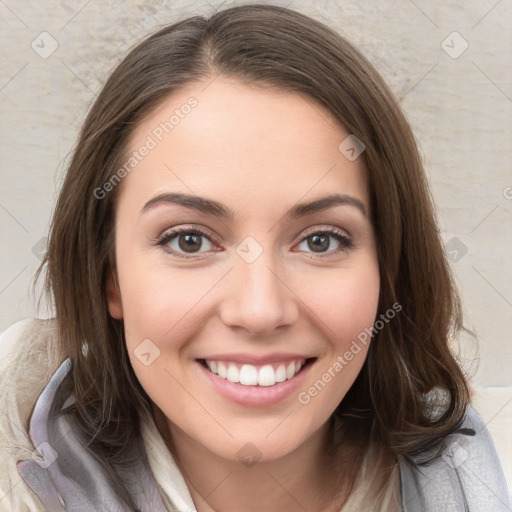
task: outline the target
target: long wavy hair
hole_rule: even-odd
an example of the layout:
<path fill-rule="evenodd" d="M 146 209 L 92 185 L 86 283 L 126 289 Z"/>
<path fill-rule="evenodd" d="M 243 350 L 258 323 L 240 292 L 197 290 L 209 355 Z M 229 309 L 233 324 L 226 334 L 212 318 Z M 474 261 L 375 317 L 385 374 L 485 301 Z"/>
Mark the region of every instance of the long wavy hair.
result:
<path fill-rule="evenodd" d="M 118 186 L 99 200 L 95 191 L 109 181 L 126 159 L 127 142 L 135 126 L 173 93 L 193 83 L 220 75 L 236 78 L 243 83 L 271 85 L 286 91 L 302 93 L 327 109 L 366 146 L 363 155 L 371 201 L 371 215 L 376 237 L 381 282 L 378 317 L 397 302 L 403 307 L 399 314 L 374 336 L 364 365 L 354 384 L 335 411 L 347 433 L 365 432 L 374 440 L 407 459 L 434 451 L 445 437 L 459 428 L 469 401 L 468 383 L 450 348 L 450 341 L 463 326 L 460 301 L 442 246 L 433 203 L 414 136 L 395 96 L 368 60 L 338 33 L 314 19 L 283 7 L 253 4 L 224 9 L 207 18 L 194 16 L 161 29 L 136 46 L 113 71 L 90 110 L 82 128 L 54 212 L 46 255 L 36 276 L 45 270 L 45 289 L 54 302 L 61 354 L 73 360 L 71 387 L 77 401 L 67 409 L 89 441 L 87 445 L 107 469 L 125 460 L 128 447 L 140 437 L 137 409 L 150 407 L 150 401 L 132 370 L 125 345 L 123 323 L 109 316 L 106 295 L 106 275 L 115 266 L 114 223 Z M 436 390 L 433 401 L 424 397 Z M 439 406 L 439 413 L 432 415 L 433 406 Z"/>

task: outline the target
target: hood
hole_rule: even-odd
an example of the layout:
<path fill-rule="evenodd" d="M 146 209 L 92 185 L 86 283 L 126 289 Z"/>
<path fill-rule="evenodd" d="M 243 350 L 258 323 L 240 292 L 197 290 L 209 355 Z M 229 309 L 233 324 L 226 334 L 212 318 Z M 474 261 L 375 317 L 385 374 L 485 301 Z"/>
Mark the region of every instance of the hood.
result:
<path fill-rule="evenodd" d="M 30 419 L 29 434 L 35 449 L 33 459 L 17 462 L 17 470 L 26 483 L 39 498 L 48 512 L 83 511 L 101 511 L 124 512 L 132 509 L 115 493 L 107 475 L 101 464 L 85 447 L 78 437 L 76 429 L 67 416 L 57 416 L 60 410 L 74 402 L 74 395 L 69 396 L 63 403 L 58 392 L 65 379 L 69 377 L 72 366 L 71 360 L 67 359 L 61 364 L 39 396 Z M 141 512 L 166 512 L 167 508 L 163 504 L 157 485 L 150 470 L 142 441 L 133 448 L 138 463 L 136 467 L 121 468 L 115 467 L 116 472 Z"/>

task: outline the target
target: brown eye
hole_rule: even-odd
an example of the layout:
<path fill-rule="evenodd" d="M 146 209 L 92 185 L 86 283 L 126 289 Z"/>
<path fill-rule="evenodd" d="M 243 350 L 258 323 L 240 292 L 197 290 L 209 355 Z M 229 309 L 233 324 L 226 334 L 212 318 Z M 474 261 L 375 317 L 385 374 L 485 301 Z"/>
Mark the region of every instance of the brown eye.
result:
<path fill-rule="evenodd" d="M 195 230 L 187 229 L 176 229 L 167 232 L 158 240 L 158 245 L 162 246 L 166 252 L 167 252 L 178 257 L 194 257 L 195 254 L 201 254 L 209 251 L 213 248 L 213 243 L 207 235 L 196 229 Z"/>
<path fill-rule="evenodd" d="M 178 244 L 180 249 L 186 252 L 196 252 L 200 249 L 202 245 L 201 234 L 197 234 L 180 234 L 175 236 L 178 240 Z"/>
<path fill-rule="evenodd" d="M 304 237 L 298 247 L 301 250 L 318 254 L 319 256 L 328 255 L 352 248 L 354 246 L 353 242 L 344 231 L 336 229 L 329 229 L 315 232 Z"/>
<path fill-rule="evenodd" d="M 314 252 L 323 252 L 329 249 L 330 243 L 330 236 L 324 234 L 320 235 L 316 234 L 308 237 L 307 239 L 308 243 L 308 247 Z"/>

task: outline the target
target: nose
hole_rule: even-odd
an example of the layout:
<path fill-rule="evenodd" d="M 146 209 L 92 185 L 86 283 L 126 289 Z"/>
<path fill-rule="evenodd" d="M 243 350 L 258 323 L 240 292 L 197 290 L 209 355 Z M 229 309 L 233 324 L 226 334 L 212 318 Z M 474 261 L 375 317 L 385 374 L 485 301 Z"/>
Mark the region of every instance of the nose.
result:
<path fill-rule="evenodd" d="M 297 321 L 299 314 L 298 299 L 284 277 L 279 275 L 271 258 L 264 257 L 265 252 L 256 261 L 249 263 L 240 258 L 236 260 L 235 267 L 228 277 L 224 299 L 220 306 L 220 315 L 224 324 L 232 328 L 242 329 L 251 335 L 271 335 L 280 327 L 290 326 Z"/>

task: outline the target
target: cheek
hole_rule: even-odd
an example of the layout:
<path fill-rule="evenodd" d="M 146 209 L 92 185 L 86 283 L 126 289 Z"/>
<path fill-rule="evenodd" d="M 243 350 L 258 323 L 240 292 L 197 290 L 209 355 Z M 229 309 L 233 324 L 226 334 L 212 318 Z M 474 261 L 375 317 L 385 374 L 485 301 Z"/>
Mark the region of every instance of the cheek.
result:
<path fill-rule="evenodd" d="M 377 313 L 380 287 L 378 271 L 370 269 L 366 273 L 357 275 L 349 278 L 345 284 L 341 293 L 333 294 L 331 298 L 331 303 L 338 314 L 332 314 L 332 329 L 335 333 L 339 333 L 338 341 L 341 349 L 350 341 L 354 339 L 362 332 L 373 325 Z"/>
<path fill-rule="evenodd" d="M 373 325 L 377 312 L 380 288 L 380 277 L 377 263 L 371 258 L 367 264 L 362 263 L 356 267 L 340 269 L 312 276 L 311 282 L 304 281 L 302 297 L 306 306 L 310 308 L 317 318 L 322 321 L 317 322 L 332 345 L 342 351 L 357 335 Z"/>
<path fill-rule="evenodd" d="M 330 272 L 324 279 L 317 275 L 314 288 L 307 286 L 308 290 L 316 290 L 304 296 L 318 320 L 316 324 L 321 328 L 327 342 L 324 353 L 297 397 L 300 404 L 305 407 L 304 413 L 315 419 L 316 426 L 326 419 L 339 404 L 357 377 L 364 363 L 370 345 L 372 328 L 377 314 L 380 286 L 380 279 L 378 265 L 374 259 L 370 259 L 366 264 L 337 272 Z"/>
<path fill-rule="evenodd" d="M 194 317 L 197 307 L 217 280 L 216 273 L 199 269 L 171 268 L 160 263 L 152 263 L 149 259 L 140 258 L 129 258 L 121 265 L 119 270 L 121 291 L 123 300 L 123 311 L 126 329 L 140 337 L 154 337 L 155 339 L 176 338 L 175 333 L 184 328 L 185 324 L 189 324 Z"/>
<path fill-rule="evenodd" d="M 198 317 L 195 306 L 208 289 L 209 279 L 201 278 L 185 271 L 148 265 L 132 265 L 125 275 L 123 294 L 123 305 L 127 351 L 134 371 L 138 380 L 153 401 L 160 406 L 169 403 L 169 397 L 172 397 L 172 413 L 178 414 L 178 418 L 187 426 L 186 417 L 202 418 L 200 409 L 184 390 L 183 385 L 184 380 L 181 359 L 188 343 L 200 329 L 199 324 L 194 320 Z"/>

